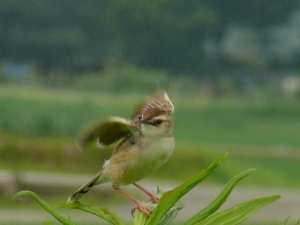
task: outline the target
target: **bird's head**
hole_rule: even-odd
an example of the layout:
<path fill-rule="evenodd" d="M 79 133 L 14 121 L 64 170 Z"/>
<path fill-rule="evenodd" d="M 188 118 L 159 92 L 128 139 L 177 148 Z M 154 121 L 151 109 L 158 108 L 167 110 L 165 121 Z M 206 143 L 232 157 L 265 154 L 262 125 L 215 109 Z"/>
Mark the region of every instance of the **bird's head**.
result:
<path fill-rule="evenodd" d="M 173 126 L 173 121 L 171 115 L 161 114 L 148 119 L 145 119 L 141 120 L 141 128 L 142 134 L 146 137 L 159 137 L 172 136 Z"/>
<path fill-rule="evenodd" d="M 138 123 L 140 123 L 141 129 L 142 134 L 146 137 L 161 137 L 172 136 L 173 128 L 173 123 L 172 114 L 174 110 L 174 107 L 168 96 L 166 92 L 158 94 L 151 100 L 146 103 L 142 109 L 138 119 Z"/>

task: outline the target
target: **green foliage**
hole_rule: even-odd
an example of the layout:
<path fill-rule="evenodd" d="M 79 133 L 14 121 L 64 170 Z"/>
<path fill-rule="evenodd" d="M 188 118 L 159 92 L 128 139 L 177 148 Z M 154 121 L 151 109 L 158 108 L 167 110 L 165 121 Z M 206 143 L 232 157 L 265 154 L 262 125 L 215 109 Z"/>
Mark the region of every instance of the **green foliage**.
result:
<path fill-rule="evenodd" d="M 290 217 L 291 216 L 287 217 L 285 221 L 284 220 L 284 225 L 288 225 L 288 221 Z M 295 225 L 299 225 L 300 224 L 300 220 L 299 219 Z"/>
<path fill-rule="evenodd" d="M 258 209 L 279 199 L 281 197 L 277 195 L 276 196 L 272 196 L 248 201 L 223 211 L 217 213 L 197 223 L 192 223 L 195 225 L 213 225 L 226 224 L 230 225 L 239 224 L 250 216 L 256 213 Z"/>
<path fill-rule="evenodd" d="M 300 141 L 296 133 L 300 133 L 300 105 L 295 101 L 289 101 L 285 99 L 258 104 L 254 103 L 251 99 L 226 99 L 206 101 L 200 97 L 192 96 L 183 98 L 175 95 L 171 98 L 176 106 L 175 116 L 175 133 L 177 142 L 191 142 L 196 144 L 207 143 L 226 143 L 248 145 L 279 145 L 286 142 L 291 147 L 300 145 Z M 92 122 L 112 115 L 117 116 L 130 117 L 135 104 L 141 99 L 141 95 L 117 94 L 104 93 L 100 95 L 101 89 L 97 92 L 72 91 L 34 88 L 29 87 L 1 86 L 0 91 L 0 130 L 28 137 L 45 136 L 60 137 L 58 136 L 74 137 L 83 127 Z M 148 86 L 149 89 L 154 88 L 154 79 L 152 85 Z M 116 81 L 118 77 L 114 77 L 112 81 Z M 189 127 L 188 133 L 184 127 Z M 174 91 L 170 88 L 170 92 Z"/>
<path fill-rule="evenodd" d="M 29 196 L 33 198 L 34 198 L 35 201 L 49 213 L 57 220 L 63 224 L 66 225 L 75 225 L 75 223 L 74 223 L 68 219 L 67 219 L 63 217 L 52 207 L 47 203 L 41 199 L 34 193 L 30 191 L 22 191 L 17 193 L 16 193 L 13 198 L 20 196 Z"/>
<path fill-rule="evenodd" d="M 125 225 L 125 222 L 119 217 L 112 212 L 105 208 L 101 208 L 97 206 L 93 206 L 83 205 L 79 202 L 75 202 L 71 204 L 66 204 L 59 206 L 63 208 L 74 209 L 78 209 L 97 216 L 110 223 L 116 225 Z"/>
<path fill-rule="evenodd" d="M 297 100 L 278 99 L 257 104 L 249 99 L 232 99 L 206 100 L 200 97 L 192 96 L 188 97 L 175 94 L 170 94 L 176 108 L 174 116 L 175 126 L 176 148 L 172 157 L 158 172 L 151 175 L 156 178 L 174 179 L 172 171 L 176 170 L 176 179 L 181 180 L 186 178 L 187 174 L 191 174 L 195 171 L 208 165 L 211 159 L 218 153 L 217 149 L 229 146 L 234 147 L 234 152 L 231 163 L 227 165 L 222 174 L 217 172 L 210 177 L 210 181 L 217 182 L 225 182 L 236 174 L 236 167 L 245 170 L 252 166 L 262 171 L 250 181 L 246 181 L 247 184 L 255 185 L 285 187 L 294 188 L 300 185 L 299 168 L 298 164 L 300 141 L 298 133 L 300 133 L 300 108 Z M 36 170 L 57 172 L 94 173 L 103 161 L 111 156 L 112 148 L 101 152 L 95 148 L 87 149 L 86 154 L 80 154 L 75 143 L 76 135 L 90 123 L 113 115 L 129 118 L 135 105 L 143 95 L 117 94 L 100 94 L 96 92 L 48 89 L 24 86 L 9 86 L 1 85 L 0 90 L 0 155 L 0 169 L 11 169 L 11 162 L 15 161 L 14 170 Z M 183 169 L 177 170 L 178 162 L 183 165 Z"/>
<path fill-rule="evenodd" d="M 220 194 L 213 202 L 190 219 L 187 221 L 186 225 L 191 225 L 203 220 L 204 219 L 206 218 L 221 207 L 221 206 L 226 200 L 230 194 L 236 184 L 241 180 L 247 176 L 254 171 L 256 171 L 254 169 L 250 169 L 236 176 L 229 181 L 223 190 Z"/>
<path fill-rule="evenodd" d="M 113 68 L 107 69 L 100 73 L 96 73 L 80 76 L 76 79 L 72 79 L 73 84 L 74 83 L 72 88 L 76 88 L 78 90 L 96 91 L 104 93 L 112 93 L 116 94 L 127 93 L 140 93 L 147 94 L 152 92 L 160 87 L 165 87 L 163 88 L 169 89 L 170 83 L 172 83 L 169 75 L 166 71 L 160 70 L 143 69 L 143 68 L 127 64 Z"/>
<path fill-rule="evenodd" d="M 229 153 L 228 151 L 227 153 L 223 155 L 217 159 L 206 169 L 201 171 L 200 173 L 189 179 L 181 185 L 169 192 L 168 192 L 163 196 L 158 204 L 154 210 L 152 215 L 147 222 L 147 225 L 156 224 L 158 224 L 159 221 L 178 200 L 187 193 L 199 183 L 203 180 L 224 160 L 228 157 Z"/>
<path fill-rule="evenodd" d="M 248 201 L 223 211 L 215 213 L 226 200 L 234 187 L 239 181 L 255 170 L 251 169 L 242 173 L 231 179 L 216 199 L 211 202 L 208 206 L 201 210 L 194 216 L 184 223 L 186 225 L 198 225 L 202 224 L 217 225 L 225 222 L 229 225 L 233 225 L 238 224 L 246 219 L 256 213 L 258 209 L 280 198 L 280 196 L 272 196 Z M 157 204 L 151 203 L 147 203 L 146 206 L 153 209 L 153 213 L 148 217 L 139 211 L 136 211 L 132 225 L 169 225 L 183 206 L 183 205 L 179 200 L 186 194 L 213 172 L 216 167 L 220 164 L 228 157 L 230 152 L 229 151 L 219 157 L 209 166 L 174 189 L 165 193 L 158 192 L 160 200 Z M 72 209 L 79 209 L 97 216 L 105 220 L 111 224 L 118 225 L 125 225 L 125 222 L 118 216 L 106 209 L 100 208 L 97 206 L 92 206 L 82 205 L 78 202 L 61 205 L 60 207 Z M 56 219 L 63 224 L 68 225 L 76 225 L 73 222 L 60 216 L 58 212 L 32 192 L 28 191 L 21 191 L 15 195 L 15 197 L 25 195 L 27 195 L 33 198 L 48 212 Z"/>

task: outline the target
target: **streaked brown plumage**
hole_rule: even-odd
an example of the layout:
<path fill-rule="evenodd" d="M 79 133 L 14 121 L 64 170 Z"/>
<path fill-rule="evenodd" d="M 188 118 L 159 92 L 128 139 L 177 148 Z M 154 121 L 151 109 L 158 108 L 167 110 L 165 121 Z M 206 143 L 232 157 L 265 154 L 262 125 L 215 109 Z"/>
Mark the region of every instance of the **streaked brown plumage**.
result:
<path fill-rule="evenodd" d="M 150 196 L 152 201 L 158 201 L 158 199 L 150 193 L 134 182 L 143 178 L 158 168 L 166 162 L 170 156 L 174 148 L 173 125 L 172 115 L 174 107 L 168 96 L 165 92 L 160 92 L 138 108 L 134 113 L 131 120 L 116 117 L 112 117 L 96 125 L 82 135 L 79 141 L 80 146 L 84 146 L 90 141 L 96 139 L 99 147 L 103 147 L 120 141 L 113 153 L 110 160 L 106 161 L 101 169 L 93 179 L 84 185 L 71 195 L 67 202 L 74 202 L 91 189 L 95 185 L 107 182 L 111 182 L 114 189 L 121 194 L 134 201 L 139 209 L 148 215 L 152 212 L 140 202 L 121 190 L 119 186 L 123 184 L 133 184 Z"/>

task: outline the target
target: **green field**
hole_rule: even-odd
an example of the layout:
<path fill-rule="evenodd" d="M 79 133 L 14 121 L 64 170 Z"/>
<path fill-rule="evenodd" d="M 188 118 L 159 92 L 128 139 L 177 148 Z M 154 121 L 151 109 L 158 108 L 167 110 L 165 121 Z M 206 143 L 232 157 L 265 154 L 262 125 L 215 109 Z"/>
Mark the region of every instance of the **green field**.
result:
<path fill-rule="evenodd" d="M 228 161 L 210 178 L 210 182 L 224 182 L 237 173 L 249 168 L 257 168 L 259 171 L 246 180 L 243 184 L 248 184 L 277 187 L 286 187 L 293 188 L 300 185 L 299 171 L 300 143 L 300 101 L 280 99 L 257 103 L 251 99 L 237 98 L 207 99 L 195 96 L 191 97 L 175 96 L 169 94 L 175 106 L 175 128 L 176 146 L 175 153 L 166 165 L 158 173 L 154 173 L 152 177 L 182 180 L 207 165 L 219 154 L 231 147 L 232 155 Z M 81 91 L 46 89 L 35 87 L 26 87 L 2 85 L 0 89 L 0 125 L 1 133 L 0 142 L 1 160 L 0 165 L 1 169 L 30 170 L 42 170 L 42 171 L 95 173 L 105 158 L 110 157 L 111 151 L 93 148 L 84 154 L 79 154 L 74 139 L 81 130 L 93 122 L 112 115 L 126 117 L 130 117 L 133 108 L 144 96 L 120 94 L 116 95 Z M 182 167 L 178 168 L 179 163 Z"/>

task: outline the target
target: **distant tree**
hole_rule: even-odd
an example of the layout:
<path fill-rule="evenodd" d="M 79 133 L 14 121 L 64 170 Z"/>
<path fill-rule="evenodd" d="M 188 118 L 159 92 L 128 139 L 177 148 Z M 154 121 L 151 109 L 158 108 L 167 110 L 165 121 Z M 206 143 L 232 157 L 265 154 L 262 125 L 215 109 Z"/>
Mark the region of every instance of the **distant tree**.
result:
<path fill-rule="evenodd" d="M 127 62 L 148 68 L 161 68 L 176 72 L 186 72 L 200 76 L 204 74 L 218 73 L 229 68 L 233 69 L 238 67 L 257 68 L 259 63 L 266 61 L 266 63 L 259 65 L 271 66 L 275 59 L 268 57 L 261 53 L 269 41 L 267 29 L 286 24 L 292 14 L 299 5 L 298 0 L 230 0 L 226 1 L 220 0 L 155 0 L 151 1 L 133 0 L 122 1 L 114 0 L 89 0 L 85 1 L 75 0 L 71 1 L 59 0 L 23 0 L 0 0 L 0 62 L 7 61 L 36 64 L 42 71 L 49 71 L 55 69 L 74 72 L 99 70 L 116 62 Z M 246 55 L 231 58 L 234 52 L 240 55 L 241 51 L 236 51 L 238 46 Z M 252 38 L 250 45 L 242 41 L 249 33 Z M 279 43 L 290 44 L 277 37 L 272 43 Z M 294 58 L 300 55 L 295 51 L 291 56 L 293 62 L 300 61 Z M 235 43 L 239 44 L 232 49 L 228 48 L 228 43 Z M 297 63 L 293 63 L 293 67 L 297 67 Z M 223 51 L 225 45 L 227 50 Z M 256 47 L 258 51 L 253 51 Z M 252 55 L 247 54 L 252 51 Z"/>

